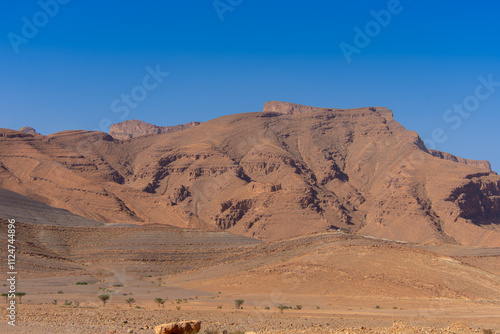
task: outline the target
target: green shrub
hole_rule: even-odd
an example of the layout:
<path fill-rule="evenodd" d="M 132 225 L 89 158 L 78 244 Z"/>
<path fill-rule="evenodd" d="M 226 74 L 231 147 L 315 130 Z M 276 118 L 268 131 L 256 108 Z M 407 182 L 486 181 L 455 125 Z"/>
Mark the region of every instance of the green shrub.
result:
<path fill-rule="evenodd" d="M 84 281 L 80 281 L 75 283 L 77 284 L 75 285 L 87 285 L 88 283 Z"/>
<path fill-rule="evenodd" d="M 302 309 L 302 305 L 296 305 L 296 308 L 297 310 L 301 310 Z"/>
<path fill-rule="evenodd" d="M 99 295 L 98 298 L 100 300 L 103 302 L 103 306 L 105 306 L 106 302 L 110 299 L 110 295 L 104 294 L 103 295 Z"/>

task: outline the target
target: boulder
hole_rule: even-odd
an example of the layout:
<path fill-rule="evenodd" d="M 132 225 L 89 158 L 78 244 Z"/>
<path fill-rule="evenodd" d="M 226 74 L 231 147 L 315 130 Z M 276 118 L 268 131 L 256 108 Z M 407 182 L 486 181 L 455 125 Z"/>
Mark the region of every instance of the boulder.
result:
<path fill-rule="evenodd" d="M 177 334 L 198 333 L 201 328 L 201 321 L 189 321 L 170 323 L 163 324 L 155 327 L 155 334 Z"/>

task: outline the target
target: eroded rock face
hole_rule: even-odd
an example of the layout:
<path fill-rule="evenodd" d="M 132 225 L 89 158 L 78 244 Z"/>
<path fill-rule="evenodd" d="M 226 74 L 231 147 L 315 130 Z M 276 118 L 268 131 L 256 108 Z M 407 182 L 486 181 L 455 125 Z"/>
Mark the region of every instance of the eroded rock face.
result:
<path fill-rule="evenodd" d="M 440 158 L 443 159 L 452 161 L 467 165 L 469 165 L 482 169 L 486 171 L 491 172 L 491 165 L 489 161 L 481 160 L 482 161 L 476 160 L 466 159 L 455 156 L 449 153 L 429 149 L 429 151 L 432 155 Z"/>
<path fill-rule="evenodd" d="M 170 323 L 159 325 L 154 328 L 156 334 L 185 334 L 198 333 L 201 328 L 201 321 L 194 320 L 196 321 L 189 321 Z"/>
<path fill-rule="evenodd" d="M 500 177 L 490 170 L 487 162 L 476 162 L 427 149 L 417 133 L 407 130 L 393 119 L 391 110 L 380 107 L 348 109 L 318 108 L 280 102 L 268 102 L 262 112 L 229 115 L 174 132 L 121 141 L 101 132 L 67 131 L 46 136 L 39 136 L 0 128 L 0 186 L 85 217 L 108 223 L 158 223 L 209 230 L 221 230 L 266 240 L 274 240 L 337 229 L 384 238 L 421 243 L 457 243 L 471 245 L 500 246 L 499 184 Z"/>
<path fill-rule="evenodd" d="M 124 140 L 143 136 L 148 135 L 153 135 L 174 132 L 186 129 L 200 124 L 200 122 L 192 122 L 184 124 L 173 126 L 164 127 L 151 124 L 137 120 L 128 120 L 123 122 L 114 124 L 111 125 L 109 134 L 115 139 Z"/>
<path fill-rule="evenodd" d="M 34 134 L 38 134 L 35 129 L 31 127 L 26 126 L 21 128 L 17 131 L 21 132 L 36 135 Z"/>
<path fill-rule="evenodd" d="M 451 201 L 458 205 L 461 210 L 460 217 L 467 219 L 472 220 L 477 224 L 491 224 L 491 222 L 500 221 L 500 179 L 489 177 L 485 173 L 468 176 L 470 180 L 461 186 L 454 189 L 453 190 L 447 200 Z"/>

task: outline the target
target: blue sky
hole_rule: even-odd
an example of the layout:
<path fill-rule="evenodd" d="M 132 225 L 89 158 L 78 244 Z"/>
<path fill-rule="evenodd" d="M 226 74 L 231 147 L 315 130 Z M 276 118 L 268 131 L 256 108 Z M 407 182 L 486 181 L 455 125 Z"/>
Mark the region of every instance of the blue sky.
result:
<path fill-rule="evenodd" d="M 427 0 L 356 1 L 206 0 L 117 1 L 42 0 L 38 1 L 8 1 L 0 3 L 0 127 L 17 129 L 28 124 L 44 134 L 70 129 L 106 129 L 107 124 L 129 119 L 137 119 L 160 125 L 171 125 L 193 121 L 205 121 L 223 115 L 261 110 L 265 100 L 279 100 L 316 106 L 345 108 L 367 106 L 383 106 L 393 109 L 396 119 L 408 129 L 417 131 L 430 146 L 467 158 L 491 160 L 494 170 L 500 171 L 500 155 L 496 144 L 500 142 L 500 87 L 500 83 L 499 3 L 494 1 L 445 3 Z M 340 45 L 357 48 L 348 62 Z M 157 68 L 169 76 L 160 76 L 158 81 L 146 76 Z M 137 98 L 126 104 L 122 97 L 127 95 Z M 453 109 L 455 105 L 466 105 L 466 109 Z M 366 37 L 355 39 L 358 30 Z"/>

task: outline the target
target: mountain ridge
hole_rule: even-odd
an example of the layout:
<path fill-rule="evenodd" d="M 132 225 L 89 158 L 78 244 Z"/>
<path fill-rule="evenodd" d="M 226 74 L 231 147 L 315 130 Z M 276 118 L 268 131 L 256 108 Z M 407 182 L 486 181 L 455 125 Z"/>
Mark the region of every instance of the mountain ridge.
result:
<path fill-rule="evenodd" d="M 121 141 L 101 132 L 67 131 L 37 138 L 11 130 L 0 130 L 2 144 L 0 154 L 0 186 L 25 195 L 36 194 L 46 203 L 92 219 L 109 223 L 158 223 L 209 230 L 221 230 L 265 240 L 274 240 L 338 229 L 372 236 L 418 243 L 453 243 L 467 245 L 500 246 L 500 177 L 481 162 L 474 164 L 446 156 L 435 156 L 425 146 L 416 132 L 408 131 L 392 117 L 392 110 L 380 107 L 348 109 L 316 108 L 274 101 L 267 103 L 261 112 L 228 115 L 176 131 Z M 14 157 L 11 153 L 14 148 L 19 153 Z"/>

